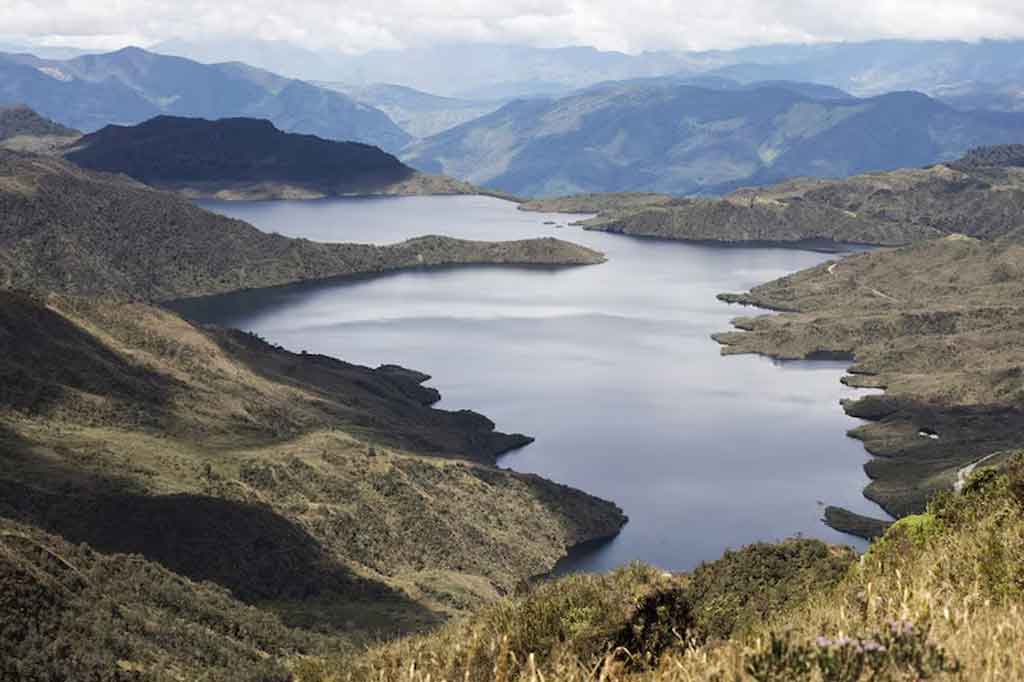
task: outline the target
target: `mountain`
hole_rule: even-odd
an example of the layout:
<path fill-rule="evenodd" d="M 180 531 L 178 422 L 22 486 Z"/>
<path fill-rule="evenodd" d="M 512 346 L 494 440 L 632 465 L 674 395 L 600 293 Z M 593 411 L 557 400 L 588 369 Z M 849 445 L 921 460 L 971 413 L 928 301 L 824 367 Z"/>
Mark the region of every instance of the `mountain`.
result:
<path fill-rule="evenodd" d="M 918 90 L 937 97 L 943 89 L 975 82 L 1021 81 L 1024 71 L 1024 41 L 981 40 L 977 42 L 943 41 L 879 40 L 864 42 L 766 46 L 705 55 L 708 60 L 718 59 L 729 63 L 711 71 L 715 74 L 748 82 L 780 79 L 821 83 L 834 86 L 861 96 L 868 96 L 902 90 Z"/>
<path fill-rule="evenodd" d="M 938 89 L 935 96 L 942 101 L 955 108 L 965 110 L 983 109 L 993 111 L 1018 112 L 1024 111 L 1024 79 L 1004 82 L 971 82 L 958 84 Z"/>
<path fill-rule="evenodd" d="M 362 85 L 392 83 L 443 95 L 473 99 L 500 99 L 545 96 L 558 97 L 603 81 L 668 76 L 720 76 L 748 83 L 777 80 L 829 85 L 860 96 L 873 96 L 893 91 L 916 90 L 938 98 L 944 90 L 978 84 L 1008 84 L 1024 82 L 1024 42 L 1011 40 L 949 41 L 881 40 L 858 42 L 770 45 L 727 50 L 667 52 L 650 52 L 633 55 L 584 47 L 544 48 L 490 44 L 456 44 L 396 50 L 379 50 L 360 55 L 347 55 L 331 50 L 314 51 L 293 44 L 253 40 L 221 41 L 177 40 L 156 46 L 154 50 L 210 62 L 239 61 L 300 78 Z"/>
<path fill-rule="evenodd" d="M 395 84 L 445 96 L 469 99 L 502 99 L 527 96 L 561 94 L 602 81 L 672 74 L 689 69 L 698 59 L 682 53 L 653 52 L 634 55 L 585 47 L 543 48 L 496 44 L 452 44 L 392 50 L 379 50 L 353 55 L 330 50 L 311 51 L 303 47 L 286 43 L 251 40 L 221 41 L 173 40 L 155 45 L 152 50 L 210 62 L 240 61 L 303 79 L 344 83 L 354 86 L 369 86 L 381 83 Z"/>
<path fill-rule="evenodd" d="M 109 295 L 147 300 L 167 300 L 284 284 L 299 281 L 430 265 L 491 262 L 502 263 L 578 264 L 602 262 L 601 254 L 555 239 L 514 242 L 470 242 L 440 237 L 425 237 L 390 246 L 323 244 L 264 233 L 247 224 L 206 211 L 174 194 L 155 190 L 123 177 L 85 170 L 62 160 L 0 151 L 0 286 L 79 295 Z"/>
<path fill-rule="evenodd" d="M 497 110 L 505 102 L 489 100 L 472 100 L 438 96 L 403 86 L 387 84 L 376 84 L 364 86 L 350 86 L 338 83 L 318 82 L 317 86 L 342 92 L 358 101 L 382 110 L 405 131 L 416 138 L 428 137 Z"/>
<path fill-rule="evenodd" d="M 281 132 L 267 120 L 245 119 L 208 120 L 161 116 L 135 126 L 109 126 L 83 137 L 64 156 L 78 165 L 95 170 L 126 174 L 151 186 L 179 190 L 192 196 L 313 197 L 382 193 L 402 193 L 420 182 L 420 174 L 378 148 L 359 143 L 325 140 L 314 136 Z M 462 186 L 451 181 L 448 192 L 460 191 Z M 443 179 L 426 179 L 422 183 L 443 184 Z"/>
<path fill-rule="evenodd" d="M 1024 210 L 1024 145 L 1006 145 L 974 149 L 959 160 L 924 168 L 871 173 L 838 180 L 799 178 L 768 186 L 738 190 L 722 198 L 678 198 L 666 195 L 599 194 L 574 196 L 523 203 L 520 209 L 538 211 L 565 211 L 600 214 L 580 223 L 585 229 L 668 239 L 727 242 L 806 242 L 899 245 L 956 234 L 993 239 L 1013 233 L 1021 225 L 1020 216 Z"/>
<path fill-rule="evenodd" d="M 61 123 L 90 133 L 108 124 L 134 124 L 162 114 L 216 119 L 243 116 L 270 119 L 283 130 L 317 135 L 331 139 L 360 141 L 395 151 L 411 139 L 382 112 L 337 93 L 240 64 L 205 65 L 182 58 L 158 55 L 134 47 L 110 53 L 82 56 L 66 60 L 47 60 L 28 55 L 0 55 L 0 101 L 20 102 Z"/>
<path fill-rule="evenodd" d="M 918 93 L 896 93 L 868 99 L 815 99 L 778 85 L 741 89 L 712 89 L 683 85 L 616 83 L 588 89 L 562 99 L 516 101 L 489 115 L 409 146 L 402 159 L 425 171 L 443 173 L 523 196 L 539 196 L 608 191 L 657 191 L 674 194 L 719 193 L 745 185 L 762 184 L 796 176 L 841 177 L 861 172 L 923 165 L 954 158 L 976 145 L 1013 142 L 1024 138 L 1024 116 L 958 111 Z"/>
<path fill-rule="evenodd" d="M 335 62 L 342 55 L 329 51 L 315 51 L 288 42 L 251 39 L 235 39 L 227 41 L 174 38 L 149 46 L 149 51 L 159 54 L 182 57 L 206 64 L 233 62 L 242 63 L 291 78 L 303 80 L 329 80 L 337 76 Z"/>

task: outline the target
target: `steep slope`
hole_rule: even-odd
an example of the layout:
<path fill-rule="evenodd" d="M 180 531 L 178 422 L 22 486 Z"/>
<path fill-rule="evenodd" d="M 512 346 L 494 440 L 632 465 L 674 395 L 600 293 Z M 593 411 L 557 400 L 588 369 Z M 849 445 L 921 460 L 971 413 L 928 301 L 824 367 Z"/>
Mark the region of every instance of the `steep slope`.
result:
<path fill-rule="evenodd" d="M 497 433 L 492 422 L 470 411 L 448 412 L 429 408 L 439 394 L 420 385 L 427 376 L 392 366 L 370 369 L 319 356 L 289 353 L 241 332 L 195 327 L 174 314 L 151 306 L 59 297 L 35 297 L 0 290 L 0 515 L 109 553 L 139 554 L 184 577 L 221 584 L 236 598 L 280 614 L 286 621 L 358 635 L 420 627 L 513 589 L 518 582 L 550 568 L 571 544 L 615 533 L 625 519 L 613 505 L 538 478 L 493 468 L 495 454 L 530 442 L 527 437 Z"/>
<path fill-rule="evenodd" d="M 865 174 L 842 180 L 795 179 L 771 186 L 739 190 L 721 199 L 679 199 L 663 195 L 583 195 L 524 203 L 523 210 L 570 210 L 601 215 L 581 222 L 586 229 L 672 239 L 732 242 L 787 242 L 816 241 L 898 245 L 958 233 L 991 239 L 1008 234 L 1020 226 L 1020 216 L 1024 208 L 1024 157 L 1017 144 L 974 149 L 961 160 L 927 168 Z"/>
<path fill-rule="evenodd" d="M 247 224 L 200 209 L 177 195 L 155 190 L 125 178 L 83 169 L 62 160 L 0 151 L 0 286 L 85 295 L 116 295 L 148 300 L 167 300 L 284 284 L 296 281 L 423 266 L 468 263 L 583 264 L 602 262 L 603 257 L 594 251 L 554 239 L 496 243 L 470 242 L 439 237 L 425 237 L 390 246 L 323 244 L 264 233 Z"/>
<path fill-rule="evenodd" d="M 345 644 L 334 638 L 288 628 L 275 616 L 237 601 L 224 590 L 210 584 L 195 583 L 139 557 L 104 555 L 27 525 L 0 518 L 0 614 L 5 626 L 0 637 L 0 677 L 12 680 L 174 680 L 183 675 L 191 679 L 288 681 L 292 677 L 282 661 L 294 656 L 337 651 Z"/>
<path fill-rule="evenodd" d="M 679 85 L 624 83 L 596 87 L 561 99 L 514 102 L 494 113 L 408 147 L 402 159 L 424 171 L 440 172 L 523 196 L 540 196 L 603 191 L 657 191 L 675 194 L 724 192 L 747 184 L 762 184 L 795 176 L 842 177 L 862 172 L 922 165 L 955 158 L 972 146 L 1018 141 L 1024 133 L 1024 115 L 959 112 L 917 93 L 899 93 L 863 100 L 814 99 L 788 88 L 771 86 L 732 90 Z"/>
<path fill-rule="evenodd" d="M 0 100 L 23 103 L 60 123 L 90 132 L 109 124 L 133 124 L 163 114 L 216 119 L 243 116 L 268 118 L 285 131 L 320 135 L 325 138 L 365 142 L 390 150 L 397 150 L 410 139 L 383 112 L 356 102 L 341 94 L 241 65 L 207 65 L 181 58 L 154 54 L 137 48 L 126 48 L 112 53 L 82 56 L 67 60 L 46 60 L 27 55 L 0 55 L 0 72 L 4 77 L 0 90 Z"/>
<path fill-rule="evenodd" d="M 306 660 L 299 669 L 304 682 L 327 682 L 342 674 L 348 680 L 385 682 L 457 679 L 473 682 L 526 679 L 578 682 L 597 678 L 625 682 L 784 682 L 827 680 L 838 682 L 946 680 L 1018 680 L 1024 678 L 1024 620 L 1019 605 L 1024 593 L 1019 577 L 1024 554 L 1024 462 L 1018 457 L 1003 474 L 988 469 L 971 479 L 962 496 L 948 496 L 936 501 L 927 513 L 899 523 L 857 563 L 838 549 L 803 540 L 748 547 L 701 566 L 691 575 L 668 575 L 640 565 L 606 575 L 566 577 L 423 637 L 414 637 L 345 656 Z"/>

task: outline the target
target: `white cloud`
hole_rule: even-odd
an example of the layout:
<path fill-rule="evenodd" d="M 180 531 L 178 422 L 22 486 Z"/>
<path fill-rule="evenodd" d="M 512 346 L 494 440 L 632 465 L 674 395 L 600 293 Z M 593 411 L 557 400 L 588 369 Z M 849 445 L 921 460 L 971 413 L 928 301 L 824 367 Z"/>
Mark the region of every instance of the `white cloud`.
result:
<path fill-rule="evenodd" d="M 127 44 L 149 44 L 168 38 L 258 38 L 354 52 L 378 48 L 460 41 L 516 43 L 544 46 L 582 44 L 634 52 L 652 49 L 705 49 L 780 42 L 808 42 L 893 37 L 966 39 L 1024 37 L 1024 2 L 1017 0 L 737 0 L 716 3 L 703 0 L 397 0 L 370 3 L 347 0 L 81 0 L 0 0 L 0 32 L 42 43 L 112 48 Z"/>

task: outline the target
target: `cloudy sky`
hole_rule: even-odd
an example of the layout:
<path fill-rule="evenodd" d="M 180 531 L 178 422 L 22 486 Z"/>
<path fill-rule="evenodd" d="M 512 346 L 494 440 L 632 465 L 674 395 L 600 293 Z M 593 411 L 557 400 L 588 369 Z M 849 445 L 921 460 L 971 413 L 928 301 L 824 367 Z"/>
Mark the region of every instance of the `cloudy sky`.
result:
<path fill-rule="evenodd" d="M 0 35 L 11 41 L 113 49 L 127 44 L 146 45 L 178 36 L 195 39 L 254 38 L 288 41 L 314 48 L 332 48 L 347 52 L 451 42 L 498 42 L 542 46 L 585 45 L 630 52 L 654 49 L 706 49 L 781 42 L 807 42 L 892 37 L 966 39 L 1024 37 L 1024 0 L 729 0 L 713 2 L 706 0 L 395 0 L 368 2 L 342 0 L 49 0 L 0 0 Z"/>

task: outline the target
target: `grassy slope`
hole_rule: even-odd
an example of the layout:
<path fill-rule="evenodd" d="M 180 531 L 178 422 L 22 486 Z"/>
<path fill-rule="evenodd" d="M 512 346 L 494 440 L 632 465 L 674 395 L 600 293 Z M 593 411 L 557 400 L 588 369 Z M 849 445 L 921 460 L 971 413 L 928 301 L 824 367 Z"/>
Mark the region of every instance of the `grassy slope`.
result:
<path fill-rule="evenodd" d="M 0 151 L 0 252 L 0 281 L 8 287 L 81 295 L 125 295 L 144 300 L 169 300 L 300 281 L 423 266 L 480 263 L 549 264 L 556 265 L 600 263 L 604 257 L 591 250 L 553 238 L 510 242 L 471 242 L 440 237 L 423 237 L 394 245 L 322 244 L 260 232 L 249 224 L 207 212 L 172 194 L 156 191 L 121 177 L 88 171 L 59 160 Z"/>
<path fill-rule="evenodd" d="M 655 195 L 588 195 L 527 203 L 527 210 L 571 210 L 601 214 L 582 223 L 585 228 L 633 235 L 683 240 L 734 242 L 764 241 L 785 242 L 815 240 L 886 245 L 900 245 L 955 233 L 995 239 L 1019 226 L 1019 216 L 1024 206 L 1024 170 L 1014 165 L 1022 157 L 1007 153 L 1013 146 L 987 148 L 967 156 L 964 161 L 922 169 L 909 169 L 861 175 L 844 180 L 796 179 L 771 186 L 739 190 L 721 199 L 686 199 Z"/>
<path fill-rule="evenodd" d="M 237 601 L 226 590 L 209 583 L 197 584 L 139 556 L 108 556 L 26 525 L 0 518 L 0 612 L 8 615 L 0 632 L 0 678 L 7 680 L 104 681 L 201 679 L 220 682 L 237 681 L 287 682 L 291 676 L 283 661 L 294 656 L 336 652 L 346 644 L 335 638 L 287 627 L 275 615 Z"/>
<path fill-rule="evenodd" d="M 569 577 L 489 608 L 467 620 L 431 634 L 380 646 L 366 653 L 306 660 L 298 669 L 300 682 L 335 680 L 574 680 L 696 681 L 904 680 L 935 679 L 1024 680 L 1024 614 L 1019 607 L 1024 594 L 1024 460 L 1018 459 L 1005 476 L 987 469 L 974 477 L 962 496 L 946 495 L 936 500 L 928 513 L 897 524 L 858 562 L 809 540 L 753 546 L 700 567 L 692 576 L 669 576 L 639 565 L 607 575 Z"/>
<path fill-rule="evenodd" d="M 856 255 L 792 275 L 725 299 L 794 313 L 735 320 L 741 331 L 717 335 L 725 353 L 759 353 L 784 358 L 801 358 L 825 351 L 853 352 L 857 360 L 846 383 L 856 386 L 886 388 L 883 396 L 870 396 L 846 405 L 848 413 L 874 421 L 853 432 L 877 458 L 866 466 L 873 480 L 866 493 L 895 515 L 919 512 L 933 492 L 953 486 L 959 469 L 993 452 L 1019 447 L 1024 443 L 1024 372 L 1024 330 L 1021 303 L 1024 287 L 1024 248 L 1016 238 L 990 242 L 952 237 L 896 250 Z M 938 434 L 938 439 L 921 436 L 921 432 Z"/>
<path fill-rule="evenodd" d="M 280 614 L 287 622 L 363 636 L 421 627 L 506 593 L 526 578 L 549 570 L 570 544 L 616 532 L 624 519 L 614 505 L 535 477 L 493 468 L 493 455 L 529 439 L 496 433 L 490 420 L 468 411 L 452 413 L 429 408 L 437 393 L 419 386 L 425 376 L 393 367 L 370 370 L 322 357 L 288 353 L 239 332 L 197 329 L 172 313 L 144 305 L 54 297 L 45 300 L 0 291 L 0 514 L 108 552 L 138 553 L 182 575 L 227 586 L 235 596 Z"/>
<path fill-rule="evenodd" d="M 14 105 L 12 106 L 0 106 L 0 149 L 47 154 L 56 152 L 71 144 L 81 136 L 80 132 L 63 126 L 43 117 L 24 105 Z"/>

